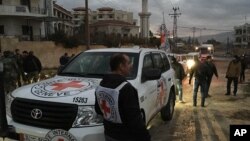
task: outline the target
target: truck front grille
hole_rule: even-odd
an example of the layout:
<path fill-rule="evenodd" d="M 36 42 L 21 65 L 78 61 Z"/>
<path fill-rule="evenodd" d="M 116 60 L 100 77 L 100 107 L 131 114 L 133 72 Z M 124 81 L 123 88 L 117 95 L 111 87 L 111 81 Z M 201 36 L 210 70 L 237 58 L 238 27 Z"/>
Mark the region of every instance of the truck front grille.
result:
<path fill-rule="evenodd" d="M 50 129 L 60 129 L 69 130 L 72 126 L 77 114 L 78 106 L 74 104 L 69 104 L 52 102 L 33 100 L 28 99 L 16 98 L 13 102 L 11 106 L 11 109 L 12 117 L 15 122 L 24 124 L 32 126 Z"/>

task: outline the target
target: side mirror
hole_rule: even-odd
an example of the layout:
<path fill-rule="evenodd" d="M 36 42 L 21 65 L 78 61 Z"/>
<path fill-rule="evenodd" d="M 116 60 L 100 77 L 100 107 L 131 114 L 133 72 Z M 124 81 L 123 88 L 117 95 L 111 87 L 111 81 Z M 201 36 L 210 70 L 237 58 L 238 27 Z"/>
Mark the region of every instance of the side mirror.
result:
<path fill-rule="evenodd" d="M 141 81 L 144 82 L 150 80 L 157 80 L 161 78 L 161 70 L 160 69 L 150 68 L 148 69 L 143 69 L 142 72 L 142 77 Z"/>

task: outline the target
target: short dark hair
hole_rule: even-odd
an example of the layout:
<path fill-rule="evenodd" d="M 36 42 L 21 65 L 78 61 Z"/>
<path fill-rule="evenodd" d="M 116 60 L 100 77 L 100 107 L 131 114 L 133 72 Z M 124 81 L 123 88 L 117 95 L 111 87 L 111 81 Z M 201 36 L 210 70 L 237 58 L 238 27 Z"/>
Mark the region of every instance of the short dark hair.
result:
<path fill-rule="evenodd" d="M 210 55 L 205 58 L 207 59 L 211 59 L 211 56 Z"/>
<path fill-rule="evenodd" d="M 175 57 L 173 56 L 172 55 L 171 59 L 174 63 L 175 62 L 177 61 Z"/>
<path fill-rule="evenodd" d="M 120 64 L 122 64 L 126 62 L 125 55 L 127 54 L 120 53 L 116 53 L 118 54 L 114 54 L 110 59 L 110 65 L 111 71 L 117 70 Z"/>

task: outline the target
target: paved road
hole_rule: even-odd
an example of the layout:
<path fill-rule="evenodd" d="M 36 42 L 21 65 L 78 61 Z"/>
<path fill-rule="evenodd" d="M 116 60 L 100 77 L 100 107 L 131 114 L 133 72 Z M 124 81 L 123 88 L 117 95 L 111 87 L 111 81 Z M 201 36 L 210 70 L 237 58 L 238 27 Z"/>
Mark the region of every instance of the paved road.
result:
<path fill-rule="evenodd" d="M 229 61 L 219 59 L 215 62 L 219 73 L 219 79 L 213 78 L 209 94 L 213 96 L 206 99 L 205 108 L 200 107 L 200 93 L 198 93 L 197 107 L 192 107 L 192 86 L 189 85 L 187 80 L 184 81 L 184 101 L 187 102 L 183 104 L 179 103 L 176 103 L 175 111 L 174 116 L 172 120 L 168 122 L 164 122 L 160 119 L 160 115 L 157 115 L 154 119 L 149 125 L 152 137 L 152 141 L 229 141 L 229 126 L 233 124 L 246 124 L 250 125 L 250 108 L 249 110 L 250 102 L 250 93 L 245 91 L 250 85 L 250 70 L 247 70 L 247 82 L 239 85 L 238 96 L 225 96 L 226 89 L 226 85 L 225 72 Z"/>

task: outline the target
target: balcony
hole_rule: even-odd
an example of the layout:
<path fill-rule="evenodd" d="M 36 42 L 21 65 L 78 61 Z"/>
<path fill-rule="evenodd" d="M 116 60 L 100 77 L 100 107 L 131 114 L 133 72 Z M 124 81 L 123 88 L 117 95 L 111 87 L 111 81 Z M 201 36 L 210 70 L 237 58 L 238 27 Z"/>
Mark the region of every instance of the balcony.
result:
<path fill-rule="evenodd" d="M 32 7 L 31 6 L 30 11 L 27 6 L 21 6 L 23 5 L 16 6 L 4 5 L 0 5 L 0 16 L 23 16 L 36 17 L 40 17 L 47 16 L 46 10 L 43 8 L 36 7 Z"/>

